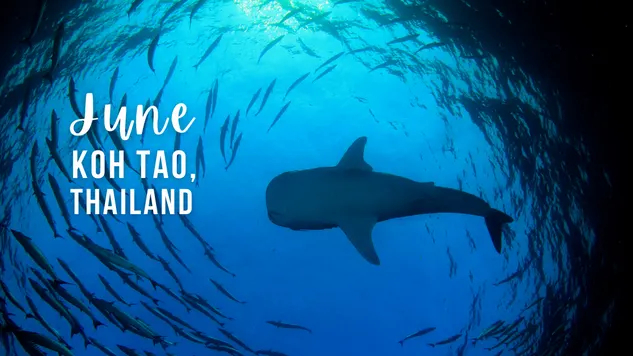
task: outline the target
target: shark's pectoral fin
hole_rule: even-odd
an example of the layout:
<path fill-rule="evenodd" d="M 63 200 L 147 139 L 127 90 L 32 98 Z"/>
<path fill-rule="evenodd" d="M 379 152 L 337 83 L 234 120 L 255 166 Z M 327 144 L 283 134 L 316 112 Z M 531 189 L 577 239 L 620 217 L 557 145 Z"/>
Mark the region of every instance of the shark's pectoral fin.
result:
<path fill-rule="evenodd" d="M 367 142 L 367 137 L 363 136 L 354 141 L 348 149 L 337 165 L 338 168 L 345 169 L 357 169 L 367 171 L 373 171 L 373 169 L 364 159 L 364 152 L 365 146 Z"/>
<path fill-rule="evenodd" d="M 360 254 L 369 262 L 374 265 L 379 265 L 380 261 L 373 244 L 372 237 L 372 230 L 377 221 L 375 217 L 367 216 L 357 216 L 353 217 L 347 217 L 342 221 L 337 224 Z"/>

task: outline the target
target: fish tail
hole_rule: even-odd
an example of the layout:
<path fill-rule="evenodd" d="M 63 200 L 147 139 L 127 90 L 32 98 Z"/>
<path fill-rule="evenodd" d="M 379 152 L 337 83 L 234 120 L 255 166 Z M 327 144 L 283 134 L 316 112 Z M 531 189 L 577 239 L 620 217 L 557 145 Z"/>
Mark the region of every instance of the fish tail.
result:
<path fill-rule="evenodd" d="M 196 72 L 200 64 L 197 64 L 193 66 L 194 70 L 196 70 Z"/>
<path fill-rule="evenodd" d="M 92 343 L 89 339 L 85 338 L 84 339 L 84 346 L 86 350 L 88 346 L 92 344 Z"/>
<path fill-rule="evenodd" d="M 434 348 L 435 346 L 435 344 L 428 343 L 430 344 L 427 345 Z"/>
<path fill-rule="evenodd" d="M 16 130 L 24 132 L 24 128 L 23 128 L 21 123 L 17 126 Z"/>
<path fill-rule="evenodd" d="M 54 233 L 54 238 L 63 238 L 62 234 L 61 236 L 56 230 Z"/>
<path fill-rule="evenodd" d="M 106 325 L 98 320 L 94 319 L 93 320 L 93 326 L 96 331 L 99 326 L 104 326 Z"/>
<path fill-rule="evenodd" d="M 402 340 L 403 341 L 398 341 L 398 342 L 401 346 L 402 347 L 403 347 L 404 341 Z"/>
<path fill-rule="evenodd" d="M 153 303 L 157 305 L 159 305 L 157 304 L 161 301 L 155 298 L 152 298 Z"/>
<path fill-rule="evenodd" d="M 508 215 L 498 210 L 494 209 L 491 209 L 485 217 L 485 222 L 495 248 L 498 253 L 502 252 L 501 251 L 502 245 L 502 229 L 505 224 L 510 223 L 514 221 L 514 219 Z"/>
<path fill-rule="evenodd" d="M 55 281 L 53 281 L 55 285 L 59 286 L 64 285 L 71 285 L 72 283 L 67 282 L 63 280 L 61 280 L 57 278 L 55 279 L 53 280 Z"/>
<path fill-rule="evenodd" d="M 34 315 L 30 313 L 26 313 L 25 318 L 28 319 L 35 318 L 35 317 Z"/>
<path fill-rule="evenodd" d="M 150 279 L 150 282 L 154 290 L 156 290 L 158 285 L 159 284 L 155 281 Z"/>
<path fill-rule="evenodd" d="M 97 233 L 102 232 L 103 232 L 103 231 L 99 225 L 97 225 Z"/>

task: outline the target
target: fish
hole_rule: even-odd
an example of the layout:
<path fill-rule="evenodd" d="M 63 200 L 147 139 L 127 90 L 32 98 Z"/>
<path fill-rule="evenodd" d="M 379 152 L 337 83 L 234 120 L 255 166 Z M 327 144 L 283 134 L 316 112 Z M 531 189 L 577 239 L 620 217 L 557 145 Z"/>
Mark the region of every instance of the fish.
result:
<path fill-rule="evenodd" d="M 274 326 L 278 328 L 293 329 L 308 331 L 310 333 L 312 333 L 312 330 L 308 328 L 299 325 L 284 323 L 280 321 L 266 321 L 266 323 L 267 323 Z"/>
<path fill-rule="evenodd" d="M 191 308 L 186 302 L 183 298 L 174 293 L 171 289 L 161 284 L 157 283 L 155 284 L 171 297 L 175 300 L 179 302 L 185 308 L 187 312 L 191 312 Z M 142 302 L 140 302 L 144 304 L 146 303 Z"/>
<path fill-rule="evenodd" d="M 402 347 L 404 343 L 404 342 L 410 339 L 422 336 L 436 330 L 436 327 L 430 327 L 418 331 L 405 337 L 405 338 L 397 342 L 401 345 Z"/>
<path fill-rule="evenodd" d="M 38 347 L 42 347 L 52 351 L 54 353 L 61 356 L 72 356 L 74 355 L 67 346 L 60 342 L 51 339 L 43 335 L 36 332 L 29 331 L 19 328 L 11 331 L 22 346 L 22 342 L 23 343 L 39 350 Z M 31 352 L 26 352 L 30 355 L 37 355 Z"/>
<path fill-rule="evenodd" d="M 30 81 L 25 81 L 24 93 L 20 110 L 20 118 L 19 123 L 16 130 L 24 132 L 24 123 L 26 119 L 28 114 L 28 110 L 31 99 L 31 93 L 32 87 L 31 89 Z"/>
<path fill-rule="evenodd" d="M 75 335 L 82 332 L 82 327 L 75 318 L 67 309 L 66 306 L 53 295 L 52 292 L 45 288 L 32 278 L 28 278 L 30 284 L 35 292 L 39 295 L 41 299 L 54 309 L 59 315 L 66 319 L 69 324 L 71 328 L 71 336 Z"/>
<path fill-rule="evenodd" d="M 239 121 L 240 115 L 240 110 L 238 110 L 232 122 L 230 134 L 229 146 L 232 150 L 235 137 L 235 135 Z"/>
<path fill-rule="evenodd" d="M 386 68 L 397 63 L 397 61 L 393 59 L 390 59 L 370 69 L 369 72 L 372 72 L 379 69 Z"/>
<path fill-rule="evenodd" d="M 4 281 L 0 280 L 0 289 L 2 289 L 3 295 L 7 299 L 18 309 L 23 313 L 24 313 L 26 318 L 28 318 L 35 317 L 37 312 L 37 308 L 30 307 L 32 310 L 33 314 L 27 312 L 23 306 L 19 303 L 15 297 L 11 292 L 9 288 L 5 283 Z M 28 297 L 28 295 L 25 296 Z M 28 299 L 27 302 L 28 304 Z"/>
<path fill-rule="evenodd" d="M 87 306 L 80 300 L 75 297 L 67 290 L 60 284 L 54 281 L 50 280 L 48 282 L 52 287 L 55 293 L 74 306 L 86 315 L 91 318 L 95 330 L 100 326 L 105 326 L 105 324 L 98 320 L 91 311 L 89 307 Z"/>
<path fill-rule="evenodd" d="M 75 93 L 77 92 L 76 85 L 72 76 L 71 76 L 69 80 L 68 95 L 72 110 L 78 118 L 82 119 L 85 117 L 84 116 L 78 105 Z"/>
<path fill-rule="evenodd" d="M 63 39 L 65 25 L 63 21 L 56 28 L 55 35 L 53 45 L 53 49 L 51 57 L 51 66 L 49 70 L 43 77 L 51 83 L 53 82 L 53 76 L 54 72 L 57 68 L 58 63 Z"/>
<path fill-rule="evenodd" d="M 91 252 L 101 260 L 106 261 L 116 267 L 124 269 L 138 276 L 146 279 L 153 284 L 155 283 L 148 273 L 124 257 L 118 254 L 111 250 L 102 247 L 91 241 L 84 236 L 83 235 L 83 240 L 77 242 L 83 241 L 81 243 Z"/>
<path fill-rule="evenodd" d="M 216 78 L 214 82 L 213 89 L 213 103 L 211 109 L 211 116 L 213 116 L 215 112 L 217 104 L 218 94 L 219 86 L 219 82 L 217 78 Z"/>
<path fill-rule="evenodd" d="M 230 113 L 225 120 L 220 132 L 220 141 L 219 139 L 220 145 L 220 151 L 222 156 L 225 163 L 227 162 L 225 152 L 225 147 L 226 135 L 228 131 L 228 127 L 230 122 Z"/>
<path fill-rule="evenodd" d="M 331 11 L 328 11 L 318 14 L 310 19 L 306 21 L 305 21 L 298 26 L 296 30 L 298 30 L 308 25 L 309 24 L 317 22 L 323 19 L 328 16 L 333 12 Z"/>
<path fill-rule="evenodd" d="M 262 88 L 260 87 L 253 95 L 247 107 L 246 114 L 247 117 L 250 110 L 258 98 L 261 92 Z"/>
<path fill-rule="evenodd" d="M 44 215 L 46 220 L 54 235 L 54 238 L 62 238 L 58 231 L 50 209 L 44 197 L 44 194 L 34 178 L 32 181 L 32 186 L 36 200 L 40 209 Z"/>
<path fill-rule="evenodd" d="M 198 311 L 212 320 L 222 327 L 225 324 L 221 322 L 216 318 L 208 311 L 198 304 L 196 300 L 189 295 L 181 291 L 183 299 L 194 309 Z"/>
<path fill-rule="evenodd" d="M 225 329 L 223 328 L 218 328 L 219 331 L 226 337 L 244 349 L 249 352 L 254 353 L 254 351 L 250 348 L 243 342 L 231 333 Z"/>
<path fill-rule="evenodd" d="M 117 66 L 111 78 L 109 86 L 109 96 L 110 102 L 113 102 L 113 96 L 114 88 L 115 88 L 119 73 L 119 67 Z"/>
<path fill-rule="evenodd" d="M 268 133 L 272 128 L 277 122 L 285 112 L 288 108 L 291 103 L 291 101 L 290 101 L 284 105 L 273 121 L 267 131 Z"/>
<path fill-rule="evenodd" d="M 112 252 L 117 255 L 127 259 L 127 257 L 122 247 L 117 240 L 114 234 L 109 225 L 103 216 L 100 213 L 97 217 L 112 248 Z"/>
<path fill-rule="evenodd" d="M 174 56 L 176 57 L 173 59 L 169 69 L 166 77 L 163 83 L 163 87 L 166 87 L 173 75 L 177 66 L 178 60 L 178 56 Z"/>
<path fill-rule="evenodd" d="M 300 7 L 289 11 L 280 21 L 275 24 L 276 25 L 280 25 L 286 21 L 287 20 L 293 17 L 299 13 L 303 10 L 301 7 Z"/>
<path fill-rule="evenodd" d="M 155 307 L 155 309 L 169 319 L 173 320 L 173 321 L 182 325 L 192 330 L 195 330 L 195 328 L 191 326 L 191 325 L 164 308 L 159 307 Z"/>
<path fill-rule="evenodd" d="M 429 343 L 428 345 L 432 347 L 438 346 L 439 345 L 443 345 L 451 343 L 459 339 L 462 335 L 461 333 L 452 336 L 446 339 L 439 341 L 435 343 Z"/>
<path fill-rule="evenodd" d="M 59 137 L 59 118 L 57 115 L 55 110 L 53 109 L 51 112 L 51 135 L 50 140 L 52 145 L 55 149 L 58 147 Z"/>
<path fill-rule="evenodd" d="M 205 256 L 207 256 L 216 267 L 235 278 L 236 274 L 232 272 L 226 268 L 221 264 L 219 262 L 215 257 L 215 256 L 212 251 L 206 248 L 205 249 Z"/>
<path fill-rule="evenodd" d="M 343 4 L 352 3 L 360 1 L 361 0 L 338 0 L 333 3 L 332 7 Z"/>
<path fill-rule="evenodd" d="M 161 34 L 159 30 L 158 32 L 152 40 L 149 46 L 148 51 L 148 63 L 149 67 L 153 73 L 155 73 L 154 64 L 154 60 L 155 54 Z"/>
<path fill-rule="evenodd" d="M 354 54 L 361 53 L 372 50 L 376 50 L 377 49 L 373 46 L 367 46 L 365 47 L 364 47 L 356 49 L 350 51 L 349 54 Z"/>
<path fill-rule="evenodd" d="M 321 78 L 335 69 L 337 65 L 335 64 L 326 69 L 322 72 L 314 79 L 312 83 L 316 82 L 317 80 Z"/>
<path fill-rule="evenodd" d="M 190 298 L 191 297 L 196 300 L 194 301 L 197 303 L 203 306 L 217 315 L 221 317 L 226 319 L 233 320 L 233 318 L 228 317 L 219 311 L 218 309 L 211 305 L 203 298 L 199 295 L 195 294 L 190 294 Z"/>
<path fill-rule="evenodd" d="M 316 68 L 314 72 L 316 73 L 318 71 L 322 68 L 333 62 L 345 54 L 344 50 L 343 52 L 338 53 L 328 59 L 324 62 L 318 67 Z"/>
<path fill-rule="evenodd" d="M 178 215 L 186 229 L 190 231 L 199 242 L 204 246 L 208 244 L 200 234 L 195 228 L 193 224 L 188 218 L 187 216 L 179 214 L 180 215 Z"/>
<path fill-rule="evenodd" d="M 69 182 L 69 183 L 73 183 L 73 181 L 63 162 L 61 157 L 56 149 L 54 144 L 50 139 L 46 138 L 45 140 L 51 156 L 53 160 L 64 176 Z"/>
<path fill-rule="evenodd" d="M 458 213 L 484 217 L 486 225 L 496 251 L 501 254 L 503 226 L 515 220 L 504 212 L 493 208 L 484 200 L 476 196 L 459 190 L 436 186 L 434 182 L 419 182 L 391 174 L 375 172 L 365 160 L 364 155 L 367 137 L 363 136 L 355 140 L 347 150 L 336 166 L 315 168 L 281 173 L 270 181 L 266 190 L 266 205 L 269 219 L 273 224 L 295 230 L 321 230 L 339 227 L 359 254 L 370 264 L 381 265 L 372 240 L 372 231 L 376 223 L 392 219 L 417 215 L 439 213 Z"/>
<path fill-rule="evenodd" d="M 157 260 L 157 257 L 151 252 L 142 239 L 140 233 L 134 228 L 135 227 L 128 222 L 126 223 L 129 231 L 131 236 L 132 236 L 134 242 L 146 255 L 147 256 L 151 259 Z"/>
<path fill-rule="evenodd" d="M 290 86 L 285 94 L 284 99 L 285 100 L 288 95 L 291 91 L 308 77 L 311 72 L 308 72 L 306 73 L 294 81 Z"/>
<path fill-rule="evenodd" d="M 162 98 L 162 96 L 164 92 L 164 87 L 161 87 L 161 88 L 154 99 L 152 103 L 152 107 L 153 106 L 157 108 L 158 108 Z"/>
<path fill-rule="evenodd" d="M 167 18 L 184 4 L 187 0 L 180 0 L 178 1 L 173 3 L 164 14 L 159 21 L 159 24 L 162 26 Z"/>
<path fill-rule="evenodd" d="M 240 133 L 233 145 L 232 153 L 230 158 L 229 161 L 225 167 L 225 170 L 229 170 L 227 169 L 231 166 L 235 159 L 242 137 L 242 133 Z"/>
<path fill-rule="evenodd" d="M 197 13 L 207 0 L 198 0 L 192 7 L 191 12 L 189 17 L 190 21 L 189 25 L 191 27 L 193 16 Z"/>
<path fill-rule="evenodd" d="M 213 100 L 213 89 L 210 89 L 209 92 L 205 109 L 205 117 L 204 121 L 203 132 L 206 132 L 206 128 L 208 123 L 208 121 L 211 116 L 211 109 L 214 103 Z"/>
<path fill-rule="evenodd" d="M 26 317 L 29 318 L 33 318 L 37 320 L 44 328 L 60 342 L 65 344 L 67 347 L 69 346 L 57 330 L 54 329 L 43 317 L 39 312 L 37 306 L 34 302 L 29 295 L 25 295 L 25 298 L 30 309 L 31 309 L 32 315 Z"/>
<path fill-rule="evenodd" d="M 147 121 L 143 128 L 140 141 L 141 145 L 144 145 L 144 140 L 145 134 L 147 130 Z M 152 106 L 151 103 L 150 99 L 147 99 L 146 104 L 145 102 L 144 110 L 146 111 Z M 151 117 L 153 121 L 153 116 L 149 116 L 150 119 Z"/>
<path fill-rule="evenodd" d="M 240 304 L 245 304 L 246 302 L 241 301 L 236 298 L 229 292 L 224 288 L 224 286 L 214 280 L 210 278 L 209 279 L 219 291 L 223 294 L 228 298 Z"/>
<path fill-rule="evenodd" d="M 131 13 L 135 11 L 141 4 L 144 1 L 142 0 L 134 0 L 127 12 L 128 18 L 130 17 Z"/>
<path fill-rule="evenodd" d="M 108 293 L 118 301 L 124 305 L 129 306 L 134 305 L 133 303 L 129 303 L 124 300 L 119 294 L 110 284 L 108 280 L 100 274 L 98 274 L 98 277 L 104 287 Z"/>
<path fill-rule="evenodd" d="M 52 190 L 65 222 L 66 222 L 68 228 L 71 229 L 73 228 L 70 218 L 70 214 L 60 187 L 57 181 L 54 176 L 48 173 L 48 180 Z"/>
<path fill-rule="evenodd" d="M 180 150 L 181 144 L 181 139 L 182 135 L 180 132 L 176 132 L 175 136 L 174 147 L 174 152 Z"/>
<path fill-rule="evenodd" d="M 85 287 L 81 281 L 76 275 L 65 261 L 59 258 L 57 258 L 57 260 L 60 266 L 65 270 L 68 275 L 73 281 L 74 283 L 84 295 L 87 299 L 91 299 L 91 296 L 94 294 L 91 292 Z"/>
<path fill-rule="evenodd" d="M 113 351 L 102 344 L 97 340 L 91 337 L 89 337 L 91 344 L 97 348 L 106 355 L 109 356 L 117 356 Z"/>
<path fill-rule="evenodd" d="M 282 40 L 285 36 L 286 35 L 281 35 L 273 40 L 264 47 L 259 56 L 257 63 L 259 64 L 263 56 L 271 49 Z"/>
<path fill-rule="evenodd" d="M 302 38 L 297 38 L 297 40 L 300 45 L 300 46 L 304 52 L 310 56 L 317 58 L 321 58 L 321 56 L 319 55 L 313 50 L 304 43 L 301 39 Z"/>
<path fill-rule="evenodd" d="M 161 256 L 157 256 L 157 259 L 161 264 L 163 268 L 172 278 L 174 280 L 181 290 L 184 289 L 182 284 L 178 277 L 171 267 L 168 261 L 167 261 L 163 258 Z"/>
<path fill-rule="evenodd" d="M 204 151 L 202 137 L 200 136 L 199 138 L 197 147 L 196 152 L 196 185 L 199 185 L 199 181 L 200 177 L 199 172 L 201 166 L 202 169 L 202 177 L 203 179 L 206 174 L 206 167 L 204 155 Z"/>
<path fill-rule="evenodd" d="M 39 0 L 37 4 L 37 12 L 35 12 L 32 19 L 31 28 L 29 34 L 26 38 L 22 39 L 21 42 L 27 44 L 32 49 L 32 42 L 34 37 L 38 31 L 42 22 L 43 16 L 45 12 L 47 5 L 47 0 Z"/>
<path fill-rule="evenodd" d="M 438 42 L 434 42 L 422 46 L 417 50 L 413 53 L 416 54 L 425 49 L 437 48 L 438 47 L 445 46 L 446 44 L 447 43 Z"/>
<path fill-rule="evenodd" d="M 388 42 L 387 45 L 391 45 L 415 40 L 419 37 L 419 34 L 418 33 L 414 33 L 409 35 L 394 39 L 394 40 Z"/>
<path fill-rule="evenodd" d="M 223 33 L 221 33 L 207 49 L 199 61 L 193 66 L 196 71 L 198 68 L 204 61 L 213 51 L 218 45 L 223 37 Z"/>
<path fill-rule="evenodd" d="M 274 88 L 276 81 L 276 77 L 269 85 L 267 88 L 267 89 L 262 100 L 262 102 L 258 111 L 255 115 L 256 116 L 260 115 L 259 114 L 263 109 L 268 99 Z"/>

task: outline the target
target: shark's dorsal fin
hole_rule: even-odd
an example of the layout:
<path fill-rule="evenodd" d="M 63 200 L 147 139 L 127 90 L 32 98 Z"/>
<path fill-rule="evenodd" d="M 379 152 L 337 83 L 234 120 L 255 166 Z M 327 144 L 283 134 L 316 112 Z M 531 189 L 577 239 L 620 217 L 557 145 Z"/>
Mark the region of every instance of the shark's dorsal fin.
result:
<path fill-rule="evenodd" d="M 374 265 L 379 265 L 380 261 L 374 247 L 372 239 L 372 231 L 377 221 L 376 217 L 366 216 L 348 216 L 338 222 L 338 225 L 360 254 L 369 262 Z"/>
<path fill-rule="evenodd" d="M 365 146 L 367 142 L 367 137 L 363 136 L 354 141 L 343 156 L 339 162 L 336 167 L 343 169 L 354 169 L 368 171 L 372 171 L 373 169 L 369 164 L 365 162 L 364 157 L 364 152 Z"/>

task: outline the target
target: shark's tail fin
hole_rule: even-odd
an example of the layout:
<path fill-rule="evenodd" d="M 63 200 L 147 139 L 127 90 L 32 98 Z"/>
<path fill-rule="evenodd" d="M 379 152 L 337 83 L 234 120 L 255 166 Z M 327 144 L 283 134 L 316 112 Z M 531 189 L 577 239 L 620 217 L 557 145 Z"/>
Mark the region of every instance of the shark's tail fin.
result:
<path fill-rule="evenodd" d="M 485 222 L 488 230 L 493 242 L 495 248 L 498 253 L 501 253 L 502 237 L 502 228 L 504 224 L 510 223 L 514 221 L 514 219 L 508 215 L 500 211 L 492 208 L 485 218 Z"/>

